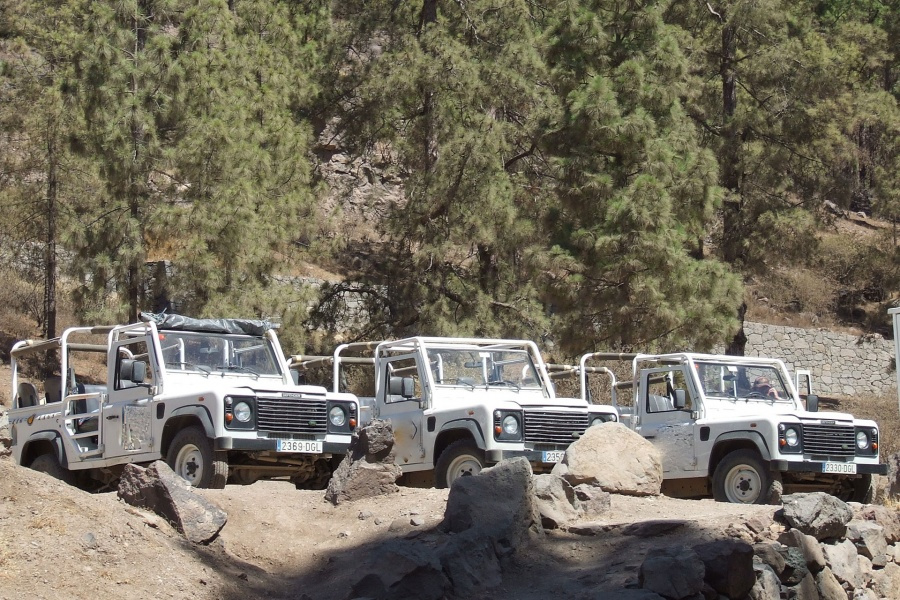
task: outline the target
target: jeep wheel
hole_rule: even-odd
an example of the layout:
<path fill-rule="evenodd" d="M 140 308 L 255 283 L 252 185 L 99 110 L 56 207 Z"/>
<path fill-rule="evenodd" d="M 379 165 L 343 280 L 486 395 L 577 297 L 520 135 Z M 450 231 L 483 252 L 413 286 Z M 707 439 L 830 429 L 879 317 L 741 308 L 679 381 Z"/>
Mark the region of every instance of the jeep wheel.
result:
<path fill-rule="evenodd" d="M 485 467 L 484 454 L 471 439 L 456 440 L 445 448 L 440 455 L 435 468 L 435 482 L 437 488 L 449 488 L 455 480 L 461 477 L 476 475 Z"/>
<path fill-rule="evenodd" d="M 873 503 L 875 495 L 875 487 L 873 483 L 873 478 L 871 474 L 864 474 L 852 481 L 853 491 L 850 500 L 864 504 L 869 504 Z"/>
<path fill-rule="evenodd" d="M 765 504 L 768 499 L 771 481 L 771 477 L 765 464 L 756 452 L 744 449 L 734 451 L 725 456 L 718 465 L 715 470 L 713 478 L 713 494 L 716 501 L 746 504 Z"/>
<path fill-rule="evenodd" d="M 75 485 L 75 478 L 73 473 L 62 466 L 54 453 L 46 453 L 40 455 L 33 460 L 29 466 L 33 470 L 41 472 L 66 483 L 70 485 Z"/>
<path fill-rule="evenodd" d="M 224 489 L 228 474 L 227 453 L 220 451 L 214 451 L 211 442 L 206 436 L 204 431 L 198 427 L 189 427 L 180 431 L 173 440 L 166 455 L 166 461 L 176 474 L 188 481 L 193 487 L 216 489 Z"/>

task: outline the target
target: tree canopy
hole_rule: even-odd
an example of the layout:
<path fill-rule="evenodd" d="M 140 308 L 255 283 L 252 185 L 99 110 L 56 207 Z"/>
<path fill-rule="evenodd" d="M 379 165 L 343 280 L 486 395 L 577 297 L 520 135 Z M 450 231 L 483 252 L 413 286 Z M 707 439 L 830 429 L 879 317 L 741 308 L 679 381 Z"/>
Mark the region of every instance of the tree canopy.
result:
<path fill-rule="evenodd" d="M 8 208 L 0 221 L 0 247 L 24 280 L 40 281 L 42 302 L 31 309 L 46 334 L 56 330 L 58 296 L 70 304 L 81 321 L 127 321 L 155 302 L 147 263 L 167 261 L 166 297 L 194 316 L 274 317 L 284 320 L 289 344 L 310 344 L 313 329 L 326 338 L 388 337 L 413 334 L 518 337 L 555 342 L 566 355 L 593 349 L 706 349 L 729 342 L 738 330 L 746 282 L 785 268 L 853 264 L 859 267 L 835 276 L 848 291 L 838 303 L 864 297 L 885 302 L 900 283 L 895 234 L 843 253 L 815 234 L 830 224 L 827 206 L 895 221 L 900 217 L 900 5 L 897 0 L 813 1 L 552 0 L 541 4 L 520 0 L 327 1 L 322 0 L 0 0 L 0 196 Z M 395 178 L 401 190 L 355 212 L 328 172 L 334 155 L 365 168 L 368 180 Z M 308 285 L 309 263 L 336 271 L 341 280 Z M 365 306 L 365 316 L 348 319 L 341 300 L 352 291 Z"/>

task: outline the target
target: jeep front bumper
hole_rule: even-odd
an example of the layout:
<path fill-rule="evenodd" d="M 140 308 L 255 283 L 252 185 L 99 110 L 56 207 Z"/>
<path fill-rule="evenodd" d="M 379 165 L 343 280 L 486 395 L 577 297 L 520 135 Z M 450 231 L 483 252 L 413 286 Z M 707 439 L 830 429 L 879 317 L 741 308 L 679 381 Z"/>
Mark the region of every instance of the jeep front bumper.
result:
<path fill-rule="evenodd" d="M 789 472 L 824 473 L 824 468 L 825 462 L 812 461 L 800 462 L 781 460 L 770 460 L 771 469 L 776 471 Z M 856 463 L 856 474 L 866 474 L 887 475 L 888 469 L 888 464 Z"/>
<path fill-rule="evenodd" d="M 277 439 L 273 438 L 240 438 L 227 436 L 215 438 L 215 450 L 230 451 L 276 451 L 277 447 Z M 351 435 L 344 436 L 330 435 L 323 441 L 322 454 L 346 454 L 350 445 Z"/>

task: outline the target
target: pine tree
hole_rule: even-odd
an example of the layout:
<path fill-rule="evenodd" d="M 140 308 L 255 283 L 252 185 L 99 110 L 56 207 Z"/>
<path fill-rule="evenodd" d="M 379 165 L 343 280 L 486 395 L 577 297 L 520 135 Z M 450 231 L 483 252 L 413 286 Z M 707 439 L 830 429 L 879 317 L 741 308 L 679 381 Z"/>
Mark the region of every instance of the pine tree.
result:
<path fill-rule="evenodd" d="M 47 2 L 39 1 L 9 4 L 4 27 L 7 37 L 3 44 L 4 55 L 7 59 L 4 65 L 0 119 L 4 130 L 2 157 L 2 188 L 6 219 L 4 230 L 14 251 L 28 253 L 31 248 L 40 247 L 41 260 L 28 275 L 42 282 L 42 305 L 36 317 L 44 337 L 55 338 L 57 327 L 57 284 L 60 273 L 58 248 L 72 222 L 71 204 L 90 181 L 90 167 L 78 161 L 69 149 L 69 140 L 83 128 L 75 111 L 72 60 L 79 37 L 78 2 Z M 20 256 L 22 264 L 32 264 L 27 256 Z"/>
<path fill-rule="evenodd" d="M 349 60 L 342 65 L 341 102 L 344 140 L 361 153 L 377 147 L 389 150 L 404 180 L 405 199 L 391 208 L 382 233 L 385 244 L 374 253 L 368 280 L 382 285 L 386 319 L 380 335 L 413 333 L 538 337 L 546 331 L 546 320 L 538 291 L 537 257 L 544 249 L 536 218 L 541 209 L 527 172 L 544 159 L 536 152 L 541 125 L 555 109 L 555 100 L 541 81 L 547 74 L 540 57 L 531 4 L 517 0 L 457 3 L 426 0 L 417 3 L 363 2 L 342 3 L 339 16 L 348 33 Z"/>
<path fill-rule="evenodd" d="M 197 314 L 230 314 L 274 316 L 294 322 L 305 316 L 304 295 L 273 281 L 276 270 L 291 270 L 287 260 L 293 257 L 293 243 L 315 223 L 315 207 L 309 186 L 311 126 L 300 114 L 316 90 L 306 73 L 314 67 L 318 52 L 306 33 L 328 15 L 292 3 L 246 0 L 230 2 L 214 0 L 200 2 L 183 14 L 173 69 L 185 82 L 173 97 L 178 119 L 168 160 L 173 185 L 168 187 L 168 199 L 152 229 L 154 247 L 167 250 L 176 270 L 171 293 L 185 301 L 185 309 Z"/>
<path fill-rule="evenodd" d="M 596 347 L 638 348 L 709 347 L 735 330 L 734 310 L 740 301 L 740 283 L 724 264 L 702 256 L 701 240 L 722 197 L 714 155 L 703 147 L 683 104 L 693 101 L 698 85 L 681 50 L 682 30 L 663 23 L 664 2 L 596 2 L 559 2 L 547 26 L 553 85 L 565 106 L 564 117 L 548 140 L 548 152 L 558 173 L 557 202 L 549 216 L 555 246 L 549 270 L 550 290 L 560 338 L 573 353 Z"/>
<path fill-rule="evenodd" d="M 172 53 L 177 27 L 175 2 L 168 0 L 127 0 L 118 3 L 90 2 L 82 9 L 85 27 L 82 47 L 74 61 L 79 87 L 79 102 L 87 123 L 87 132 L 79 141 L 85 153 L 98 161 L 105 192 L 95 201 L 86 203 L 80 208 L 85 226 L 79 237 L 73 240 L 77 256 L 75 272 L 82 284 L 74 295 L 84 314 L 99 313 L 96 318 L 135 319 L 143 304 L 144 268 L 148 255 L 147 227 L 154 220 L 160 199 L 160 190 L 167 182 L 163 159 L 171 117 L 171 89 L 178 86 L 177 73 L 172 71 Z"/>

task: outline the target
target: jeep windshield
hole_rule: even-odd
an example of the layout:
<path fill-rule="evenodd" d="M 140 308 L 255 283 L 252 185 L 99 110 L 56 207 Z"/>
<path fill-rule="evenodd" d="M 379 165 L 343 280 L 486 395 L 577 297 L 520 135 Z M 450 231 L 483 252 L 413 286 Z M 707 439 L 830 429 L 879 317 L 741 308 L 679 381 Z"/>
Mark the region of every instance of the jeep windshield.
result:
<path fill-rule="evenodd" d="M 263 376 L 281 376 L 281 372 L 270 344 L 264 337 L 224 334 L 163 331 L 159 334 L 165 368 L 169 373 L 188 372 L 198 372 L 206 375 L 215 372 L 256 377 Z"/>
<path fill-rule="evenodd" d="M 772 402 L 793 402 L 791 394 L 784 382 L 781 370 L 771 365 L 731 364 L 701 361 L 696 361 L 695 366 L 699 381 L 706 397 L 751 400 L 764 400 Z"/>
<path fill-rule="evenodd" d="M 509 388 L 516 390 L 526 389 L 541 389 L 541 384 L 531 357 L 526 350 L 508 350 L 475 349 L 471 350 L 428 348 L 427 355 L 435 385 L 442 386 L 483 387 L 500 389 Z"/>

